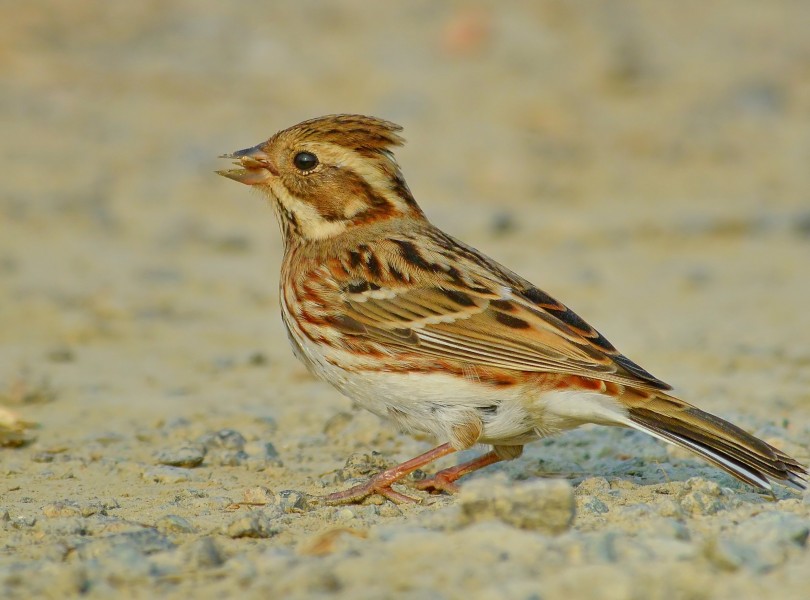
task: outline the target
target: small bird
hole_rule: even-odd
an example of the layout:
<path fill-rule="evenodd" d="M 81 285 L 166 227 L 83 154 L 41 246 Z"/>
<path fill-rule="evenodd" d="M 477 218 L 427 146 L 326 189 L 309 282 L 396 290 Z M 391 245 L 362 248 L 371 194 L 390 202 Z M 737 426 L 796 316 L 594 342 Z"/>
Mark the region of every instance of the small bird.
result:
<path fill-rule="evenodd" d="M 377 493 L 399 503 L 417 501 L 391 485 L 442 456 L 479 444 L 491 445 L 492 450 L 470 461 L 443 470 L 411 485 L 421 490 L 454 492 L 458 478 L 490 464 L 519 457 L 525 444 L 588 423 L 633 428 L 689 450 L 752 486 L 771 491 L 771 480 L 805 489 L 807 468 L 792 457 L 734 425 L 669 394 L 671 387 L 620 353 L 606 338 L 564 305 L 507 268 L 431 224 L 415 200 L 392 153 L 402 143 L 401 127 L 385 120 L 359 115 L 332 115 L 305 121 L 279 132 L 256 146 L 225 155 L 239 167 L 217 173 L 263 191 L 274 208 L 285 243 L 280 283 L 281 314 L 295 355 L 316 375 L 365 408 L 408 431 L 432 434 L 442 445 L 345 490 L 324 496 L 326 504 L 353 503 Z"/>

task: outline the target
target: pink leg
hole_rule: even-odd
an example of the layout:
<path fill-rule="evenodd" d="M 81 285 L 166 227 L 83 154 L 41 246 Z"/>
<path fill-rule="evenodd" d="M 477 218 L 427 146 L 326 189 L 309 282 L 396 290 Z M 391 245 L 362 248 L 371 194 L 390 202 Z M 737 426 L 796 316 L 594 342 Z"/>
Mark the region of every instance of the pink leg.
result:
<path fill-rule="evenodd" d="M 442 470 L 431 477 L 415 483 L 414 486 L 418 489 L 428 491 L 444 491 L 450 493 L 455 493 L 459 491 L 459 487 L 454 482 L 461 477 L 479 469 L 503 460 L 493 451 L 462 464 Z"/>
<path fill-rule="evenodd" d="M 347 490 L 333 493 L 322 498 L 326 504 L 348 504 L 358 502 L 371 495 L 379 494 L 388 498 L 396 503 L 410 503 L 417 502 L 417 500 L 392 489 L 391 485 L 400 480 L 412 472 L 442 457 L 456 451 L 449 443 L 445 443 L 421 455 L 394 467 L 387 469 L 373 477 L 364 483 L 355 486 Z"/>

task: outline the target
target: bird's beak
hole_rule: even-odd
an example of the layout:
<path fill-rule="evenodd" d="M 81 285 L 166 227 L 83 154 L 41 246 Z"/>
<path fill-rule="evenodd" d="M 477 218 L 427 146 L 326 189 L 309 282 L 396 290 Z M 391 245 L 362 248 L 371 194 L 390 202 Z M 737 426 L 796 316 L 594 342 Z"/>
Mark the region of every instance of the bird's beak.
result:
<path fill-rule="evenodd" d="M 255 185 L 265 183 L 273 176 L 279 174 L 272 164 L 268 155 L 262 148 L 264 144 L 260 144 L 256 146 L 220 156 L 220 158 L 233 159 L 235 164 L 242 168 L 215 171 L 220 175 L 247 185 Z"/>

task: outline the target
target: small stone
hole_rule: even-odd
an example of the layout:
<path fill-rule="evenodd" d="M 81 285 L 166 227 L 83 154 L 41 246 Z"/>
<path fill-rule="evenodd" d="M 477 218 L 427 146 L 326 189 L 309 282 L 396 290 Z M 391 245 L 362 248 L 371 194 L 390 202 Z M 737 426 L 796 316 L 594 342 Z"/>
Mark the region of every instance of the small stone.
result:
<path fill-rule="evenodd" d="M 518 528 L 554 534 L 560 533 L 571 527 L 575 513 L 575 505 L 573 488 L 567 480 L 535 480 L 523 482 L 509 482 L 500 477 L 489 477 L 467 483 L 462 489 L 460 497 L 461 518 L 463 525 L 491 519 L 495 519 Z"/>
<path fill-rule="evenodd" d="M 244 466 L 255 471 L 263 471 L 273 466 L 282 466 L 282 462 L 280 459 L 277 451 L 272 443 L 257 440 L 246 445 L 245 452 L 247 457 L 244 461 Z"/>
<path fill-rule="evenodd" d="M 268 459 L 273 460 L 279 459 L 279 454 L 277 450 L 274 445 L 270 442 L 265 442 L 263 445 L 263 451 L 264 457 Z"/>
<path fill-rule="evenodd" d="M 235 430 L 229 429 L 223 429 L 216 432 L 205 434 L 200 437 L 198 441 L 207 451 L 225 449 L 239 451 L 243 450 L 246 443 L 244 436 Z"/>
<path fill-rule="evenodd" d="M 184 549 L 184 553 L 187 557 L 188 562 L 198 568 L 207 568 L 220 566 L 225 562 L 225 558 L 215 541 L 210 537 L 204 537 L 190 543 Z"/>
<path fill-rule="evenodd" d="M 388 502 L 376 507 L 377 514 L 382 517 L 401 517 L 403 514 L 402 510 L 398 505 Z"/>
<path fill-rule="evenodd" d="M 243 493 L 243 502 L 247 504 L 260 505 L 264 505 L 273 504 L 275 501 L 275 493 L 267 488 L 259 486 L 248 488 L 246 488 Z"/>
<path fill-rule="evenodd" d="M 344 521 L 353 520 L 355 517 L 355 513 L 350 508 L 346 507 L 339 510 L 335 513 L 334 518 L 337 520 Z"/>
<path fill-rule="evenodd" d="M 594 496 L 588 495 L 577 495 L 576 500 L 577 512 L 600 514 L 608 512 L 609 508 L 606 504 Z"/>
<path fill-rule="evenodd" d="M 180 447 L 175 449 L 162 450 L 155 455 L 156 463 L 164 465 L 186 468 L 191 468 L 199 466 L 204 460 L 206 453 L 205 447 L 199 444 L 194 444 Z"/>
<path fill-rule="evenodd" d="M 611 489 L 610 484 L 604 477 L 591 477 L 584 480 L 576 487 L 575 492 L 578 495 L 601 495 L 609 493 Z"/>
<path fill-rule="evenodd" d="M 165 515 L 156 521 L 155 528 L 160 532 L 164 534 L 193 533 L 195 530 L 191 523 L 184 518 L 177 515 Z"/>
<path fill-rule="evenodd" d="M 66 501 L 60 501 L 47 504 L 42 507 L 43 515 L 47 518 L 64 518 L 77 517 L 82 515 L 82 511 L 77 503 Z"/>
<path fill-rule="evenodd" d="M 786 562 L 790 557 L 804 551 L 810 532 L 810 522 L 805 518 L 788 513 L 768 512 L 762 513 L 742 522 L 732 530 L 711 540 L 706 544 L 705 551 L 707 558 L 720 568 L 733 571 L 744 567 L 756 573 L 765 573 Z"/>
<path fill-rule="evenodd" d="M 151 481 L 157 483 L 181 483 L 191 481 L 191 477 L 188 470 L 179 467 L 165 466 L 161 466 L 143 470 L 142 478 L 147 481 Z"/>
<path fill-rule="evenodd" d="M 211 464 L 219 466 L 241 466 L 250 461 L 249 455 L 243 451 L 225 451 L 215 452 L 210 455 L 210 460 Z"/>
<path fill-rule="evenodd" d="M 721 487 L 715 482 L 699 478 L 691 478 L 686 482 L 690 490 L 679 499 L 680 506 L 687 514 L 696 515 L 710 515 L 731 507 L 733 503 L 725 496 Z"/>
<path fill-rule="evenodd" d="M 32 462 L 39 463 L 50 463 L 55 461 L 58 455 L 58 454 L 53 452 L 47 451 L 43 451 L 34 453 L 31 458 Z"/>
<path fill-rule="evenodd" d="M 175 544 L 167 537 L 153 528 L 135 530 L 118 533 L 92 539 L 77 549 L 77 553 L 81 559 L 104 558 L 120 553 L 125 557 L 133 553 L 140 555 L 147 555 L 163 551 L 175 549 Z"/>
<path fill-rule="evenodd" d="M 344 482 L 352 479 L 369 477 L 382 471 L 391 465 L 379 452 L 373 451 L 370 453 L 357 452 L 350 455 L 347 459 L 344 467 L 335 474 L 335 482 Z"/>
<path fill-rule="evenodd" d="M 12 528 L 17 529 L 25 529 L 33 527 L 36 524 L 37 520 L 33 515 L 20 515 L 10 519 L 9 524 Z"/>
<path fill-rule="evenodd" d="M 278 493 L 278 505 L 284 513 L 301 513 L 311 509 L 311 503 L 308 495 L 302 492 L 295 490 L 284 490 Z"/>
<path fill-rule="evenodd" d="M 242 515 L 238 516 L 225 527 L 225 534 L 232 538 L 269 538 L 279 533 L 281 530 L 264 510 L 254 510 Z"/>
<path fill-rule="evenodd" d="M 658 514 L 664 517 L 672 517 L 679 518 L 683 516 L 684 512 L 681 505 L 672 498 L 665 498 L 657 504 Z"/>

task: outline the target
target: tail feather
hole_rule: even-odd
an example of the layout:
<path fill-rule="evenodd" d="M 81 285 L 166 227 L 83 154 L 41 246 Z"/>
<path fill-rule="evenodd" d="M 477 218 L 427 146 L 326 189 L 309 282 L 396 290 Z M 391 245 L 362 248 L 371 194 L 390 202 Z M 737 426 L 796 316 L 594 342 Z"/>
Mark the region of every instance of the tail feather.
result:
<path fill-rule="evenodd" d="M 765 490 L 772 490 L 771 481 L 781 482 L 799 489 L 806 489 L 808 472 L 806 467 L 792 457 L 719 417 L 703 411 L 675 398 L 661 394 L 638 403 L 632 402 L 628 409 L 626 424 L 658 438 L 694 452 L 706 460 L 746 483 Z"/>

